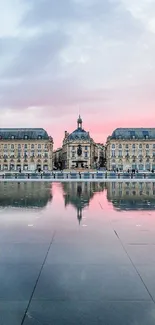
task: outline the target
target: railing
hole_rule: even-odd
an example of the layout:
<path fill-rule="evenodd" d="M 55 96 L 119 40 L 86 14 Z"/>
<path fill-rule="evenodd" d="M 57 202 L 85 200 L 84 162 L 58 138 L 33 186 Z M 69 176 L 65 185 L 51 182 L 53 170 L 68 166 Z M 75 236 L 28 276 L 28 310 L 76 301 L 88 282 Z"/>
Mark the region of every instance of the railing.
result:
<path fill-rule="evenodd" d="M 25 179 L 38 179 L 61 180 L 65 180 L 69 179 L 76 180 L 81 179 L 85 180 L 90 179 L 88 180 L 101 179 L 105 180 L 108 179 L 155 179 L 155 173 L 145 173 L 143 172 L 139 173 L 117 172 L 119 173 L 111 172 L 103 172 L 97 171 L 99 172 L 45 172 L 39 173 L 25 172 L 4 172 L 0 174 L 0 179 L 20 179 L 18 180 Z"/>

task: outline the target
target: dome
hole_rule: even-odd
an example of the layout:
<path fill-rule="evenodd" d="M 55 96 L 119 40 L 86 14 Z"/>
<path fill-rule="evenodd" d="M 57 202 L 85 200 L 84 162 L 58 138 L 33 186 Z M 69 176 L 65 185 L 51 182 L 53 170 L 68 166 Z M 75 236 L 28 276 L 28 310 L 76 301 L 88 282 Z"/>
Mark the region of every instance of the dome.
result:
<path fill-rule="evenodd" d="M 84 129 L 78 128 L 76 130 L 71 133 L 68 137 L 68 140 L 90 140 L 90 136 L 88 131 L 87 133 Z"/>
<path fill-rule="evenodd" d="M 80 115 L 79 114 L 79 118 L 77 120 L 77 129 L 72 132 L 72 133 L 68 135 L 67 140 L 75 141 L 76 140 L 89 140 L 91 139 L 88 131 L 87 133 L 82 127 L 82 119 Z"/>

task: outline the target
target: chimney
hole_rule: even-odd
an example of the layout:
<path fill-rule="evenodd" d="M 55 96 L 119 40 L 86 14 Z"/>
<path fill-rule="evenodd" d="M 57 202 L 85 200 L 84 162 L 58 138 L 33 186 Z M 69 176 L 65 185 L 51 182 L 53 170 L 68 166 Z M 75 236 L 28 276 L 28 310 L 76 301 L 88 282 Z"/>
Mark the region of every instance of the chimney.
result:
<path fill-rule="evenodd" d="M 67 137 L 68 133 L 69 132 L 65 131 L 65 139 Z"/>

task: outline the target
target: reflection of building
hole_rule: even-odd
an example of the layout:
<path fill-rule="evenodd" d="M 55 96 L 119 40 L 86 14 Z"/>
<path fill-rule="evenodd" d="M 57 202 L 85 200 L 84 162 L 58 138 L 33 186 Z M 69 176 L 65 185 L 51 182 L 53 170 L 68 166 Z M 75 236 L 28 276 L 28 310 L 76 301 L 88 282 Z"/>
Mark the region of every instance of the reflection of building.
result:
<path fill-rule="evenodd" d="M 80 116 L 79 117 L 77 121 L 77 129 L 70 134 L 65 131 L 65 137 L 63 141 L 62 154 L 62 162 L 63 168 L 70 169 L 75 167 L 76 168 L 93 168 L 97 159 L 97 148 L 95 143 L 88 132 L 85 131 L 82 126 L 82 120 Z"/>
<path fill-rule="evenodd" d="M 69 183 L 62 183 L 64 194 L 65 206 L 69 205 L 70 204 L 76 208 L 77 212 L 77 219 L 79 220 L 79 224 L 82 218 L 82 211 L 85 207 L 89 206 L 90 201 L 93 197 L 95 192 L 99 192 L 104 190 L 104 183 L 94 183 L 88 182 L 90 183 L 84 182 L 86 183 L 71 182 L 67 182 Z"/>
<path fill-rule="evenodd" d="M 120 170 L 137 169 L 142 171 L 145 170 L 155 170 L 155 128 L 144 129 L 142 128 L 117 128 L 107 140 L 107 151 L 106 149 L 107 169 L 109 170 L 113 170 L 118 168 Z"/>
<path fill-rule="evenodd" d="M 49 137 L 47 133 L 44 129 L 35 128 L 33 129 L 0 129 L 0 170 L 34 170 L 38 169 L 47 170 L 52 170 L 52 165 L 53 143 L 53 138 Z"/>
<path fill-rule="evenodd" d="M 49 200 L 50 202 L 52 198 L 51 189 L 51 183 L 47 184 L 49 183 L 40 182 L 39 186 L 39 188 L 37 183 L 35 182 L 23 182 L 19 183 L 15 182 L 11 183 L 4 182 L 0 182 L 0 207 L 9 207 L 30 208 L 42 208 L 46 206 Z"/>
<path fill-rule="evenodd" d="M 147 210 L 155 210 L 155 183 L 148 182 L 144 183 L 140 182 L 132 182 L 134 183 L 126 182 L 108 182 L 107 184 L 106 182 L 107 193 L 107 197 L 108 201 L 111 201 L 114 207 L 123 210 L 136 210 L 140 209 Z"/>

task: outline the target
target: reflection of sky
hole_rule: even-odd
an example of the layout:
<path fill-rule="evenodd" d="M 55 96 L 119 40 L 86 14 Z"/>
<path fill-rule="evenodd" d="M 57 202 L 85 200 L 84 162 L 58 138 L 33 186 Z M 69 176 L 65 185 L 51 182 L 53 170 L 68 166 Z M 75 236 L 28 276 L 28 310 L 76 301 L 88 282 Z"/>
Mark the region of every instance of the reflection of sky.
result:
<path fill-rule="evenodd" d="M 4 240 L 5 236 L 11 236 L 15 242 L 19 240 L 34 240 L 35 235 L 40 242 L 48 241 L 51 235 L 54 231 L 63 234 L 65 229 L 69 237 L 71 231 L 87 233 L 89 228 L 89 234 L 93 237 L 95 232 L 103 232 L 106 224 L 106 232 L 112 226 L 116 231 L 126 228 L 128 232 L 132 231 L 135 241 L 137 232 L 141 234 L 146 241 L 145 237 L 150 230 L 152 232 L 155 227 L 155 207 L 145 203 L 154 199 L 151 191 L 152 185 L 150 182 L 149 196 L 146 202 L 146 195 L 139 197 L 138 195 L 132 199 L 132 191 L 127 199 L 126 194 L 123 200 L 123 194 L 120 201 L 119 193 L 115 192 L 114 198 L 109 184 L 95 184 L 87 183 L 87 186 L 80 183 L 82 187 L 80 192 L 81 200 L 81 207 L 82 217 L 80 221 L 80 227 L 77 213 L 80 206 L 80 197 L 77 198 L 77 207 L 76 204 L 76 194 L 80 184 L 76 183 L 71 184 L 67 183 L 65 185 L 57 183 L 50 184 L 46 183 L 38 190 L 38 183 L 28 190 L 21 186 L 20 191 L 15 192 L 14 184 L 11 188 L 9 182 L 5 184 L 4 197 L 8 196 L 9 204 L 7 208 L 6 201 L 3 207 L 2 195 L 3 193 L 0 189 L 0 240 Z M 35 203 L 31 208 L 29 206 L 23 205 L 22 209 L 16 206 L 10 204 L 14 199 L 18 201 L 28 195 L 32 196 Z M 40 210 L 40 199 L 43 198 L 44 205 Z M 132 211 L 126 208 L 132 203 Z M 64 204 L 67 195 L 67 205 Z M 10 188 L 12 194 L 12 198 L 10 197 Z M 83 199 L 86 201 L 83 206 Z M 143 189 L 145 193 L 145 184 Z M 140 208 L 139 201 L 141 205 Z"/>

